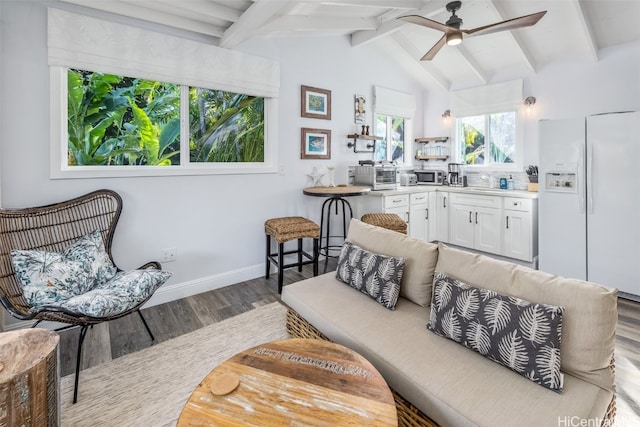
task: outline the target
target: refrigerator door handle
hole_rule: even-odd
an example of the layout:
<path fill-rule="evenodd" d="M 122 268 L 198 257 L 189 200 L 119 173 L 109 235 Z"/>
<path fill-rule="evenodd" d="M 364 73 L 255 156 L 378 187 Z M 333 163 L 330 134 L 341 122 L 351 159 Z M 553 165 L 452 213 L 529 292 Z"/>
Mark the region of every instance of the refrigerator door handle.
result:
<path fill-rule="evenodd" d="M 593 143 L 589 147 L 589 151 L 587 159 L 588 162 L 587 167 L 587 173 L 589 180 L 587 184 L 588 200 L 588 213 L 593 215 L 594 211 L 593 190 Z"/>
<path fill-rule="evenodd" d="M 583 214 L 585 211 L 585 183 L 586 175 L 584 170 L 585 160 L 585 148 L 584 143 L 580 145 L 579 151 L 578 174 L 577 186 L 579 207 L 579 212 Z"/>

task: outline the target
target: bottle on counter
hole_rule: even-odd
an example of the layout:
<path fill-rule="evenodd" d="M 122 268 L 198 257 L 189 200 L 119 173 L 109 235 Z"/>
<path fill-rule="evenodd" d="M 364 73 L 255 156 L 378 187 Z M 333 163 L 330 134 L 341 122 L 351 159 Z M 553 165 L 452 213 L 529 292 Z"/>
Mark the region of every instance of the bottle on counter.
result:
<path fill-rule="evenodd" d="M 507 178 L 505 177 L 501 177 L 499 180 L 499 188 L 502 189 L 507 189 Z"/>
<path fill-rule="evenodd" d="M 515 182 L 512 176 L 513 175 L 509 175 L 509 179 L 507 181 L 507 189 L 512 190 L 516 189 L 515 188 Z"/>

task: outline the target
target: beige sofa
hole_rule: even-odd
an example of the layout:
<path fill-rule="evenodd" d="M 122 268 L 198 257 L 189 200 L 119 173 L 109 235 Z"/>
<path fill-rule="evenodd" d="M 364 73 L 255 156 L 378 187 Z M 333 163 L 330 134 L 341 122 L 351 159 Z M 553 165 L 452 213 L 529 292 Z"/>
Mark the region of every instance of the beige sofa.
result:
<path fill-rule="evenodd" d="M 336 279 L 333 272 L 285 286 L 281 300 L 289 306 L 288 329 L 295 336 L 320 336 L 354 349 L 373 363 L 395 393 L 401 424 L 430 425 L 424 414 L 440 426 L 522 426 L 597 425 L 615 415 L 615 398 L 613 357 L 617 314 L 617 292 L 592 283 L 559 277 L 483 256 L 411 238 L 395 232 L 366 224 L 354 219 L 350 224 L 348 240 L 371 252 L 407 258 L 399 298 L 394 311 L 384 307 L 372 298 Z M 561 370 L 564 374 L 564 388 L 562 394 L 551 391 L 455 342 L 437 335 L 426 328 L 429 317 L 434 271 L 441 272 L 472 285 L 538 303 L 551 304 L 564 307 L 561 347 Z M 422 413 L 406 414 L 416 408 Z"/>

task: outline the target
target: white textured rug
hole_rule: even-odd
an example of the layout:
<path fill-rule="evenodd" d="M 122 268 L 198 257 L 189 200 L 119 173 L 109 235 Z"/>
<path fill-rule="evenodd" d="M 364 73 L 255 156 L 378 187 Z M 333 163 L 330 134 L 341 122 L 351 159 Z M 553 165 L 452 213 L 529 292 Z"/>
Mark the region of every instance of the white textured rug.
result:
<path fill-rule="evenodd" d="M 197 385 L 218 364 L 242 350 L 273 340 L 288 338 L 285 328 L 286 307 L 276 302 L 208 326 L 137 352 L 126 355 L 109 362 L 81 371 L 78 400 L 77 404 L 72 404 L 74 374 L 61 378 L 61 423 L 63 427 L 70 426 L 174 426 L 185 403 Z"/>

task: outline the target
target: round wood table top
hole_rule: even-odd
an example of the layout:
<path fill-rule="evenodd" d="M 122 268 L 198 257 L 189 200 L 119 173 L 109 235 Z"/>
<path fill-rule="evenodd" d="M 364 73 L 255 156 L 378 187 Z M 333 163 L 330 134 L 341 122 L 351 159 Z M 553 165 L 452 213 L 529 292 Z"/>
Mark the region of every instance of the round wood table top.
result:
<path fill-rule="evenodd" d="M 303 189 L 303 194 L 310 196 L 325 197 L 338 197 L 357 196 L 366 194 L 370 192 L 372 188 L 365 186 L 344 185 L 334 186 L 330 186 L 308 187 Z"/>
<path fill-rule="evenodd" d="M 263 344 L 244 351 L 232 357 L 218 366 L 205 377 L 186 403 L 178 420 L 177 426 L 209 425 L 224 426 L 248 425 L 253 426 L 282 425 L 323 425 L 340 426 L 344 425 L 397 426 L 397 413 L 392 393 L 379 372 L 361 355 L 343 346 L 323 340 L 294 338 Z M 239 376 L 239 385 L 227 395 L 216 395 L 209 390 L 222 374 Z"/>

